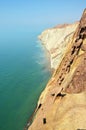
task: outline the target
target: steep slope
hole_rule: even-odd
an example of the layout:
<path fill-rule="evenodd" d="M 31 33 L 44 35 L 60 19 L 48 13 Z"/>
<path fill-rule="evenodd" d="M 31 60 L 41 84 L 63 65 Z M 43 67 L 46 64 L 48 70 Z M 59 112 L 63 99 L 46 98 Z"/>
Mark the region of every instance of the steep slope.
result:
<path fill-rule="evenodd" d="M 36 116 L 35 114 L 34 120 L 32 124 L 29 128 L 28 130 L 73 130 L 86 129 L 86 116 L 85 118 L 86 112 L 86 8 L 83 13 L 82 17 L 75 32 L 70 40 L 70 47 L 68 44 L 67 46 L 65 54 L 59 66 L 55 71 L 52 77 L 47 85 L 45 89 L 42 93 L 39 99 L 38 104 L 36 111 Z"/>
<path fill-rule="evenodd" d="M 57 68 L 62 60 L 62 59 L 64 56 L 67 48 L 70 43 L 72 38 L 74 34 L 74 32 L 76 29 L 78 25 L 78 22 L 72 24 L 68 24 L 60 25 L 54 28 L 50 29 L 48 29 L 43 32 L 42 33 L 39 37 L 39 38 L 42 42 L 44 46 L 45 46 L 48 51 L 50 55 L 51 68 L 53 69 L 57 69 Z"/>

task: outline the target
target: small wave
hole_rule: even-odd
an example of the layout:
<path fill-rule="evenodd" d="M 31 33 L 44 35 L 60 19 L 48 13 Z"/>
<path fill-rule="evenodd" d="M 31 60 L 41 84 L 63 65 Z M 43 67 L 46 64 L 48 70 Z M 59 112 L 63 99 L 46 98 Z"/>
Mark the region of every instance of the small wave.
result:
<path fill-rule="evenodd" d="M 43 66 L 44 65 L 46 64 L 46 61 L 41 60 L 37 60 L 36 63 Z"/>

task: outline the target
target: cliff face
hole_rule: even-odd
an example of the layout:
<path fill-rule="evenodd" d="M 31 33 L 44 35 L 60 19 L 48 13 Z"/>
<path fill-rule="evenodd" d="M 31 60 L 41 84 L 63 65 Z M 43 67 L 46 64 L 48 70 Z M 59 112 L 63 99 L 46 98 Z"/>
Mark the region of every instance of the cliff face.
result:
<path fill-rule="evenodd" d="M 43 32 L 42 33 L 39 37 L 39 38 L 42 42 L 48 51 L 50 55 L 51 67 L 51 68 L 56 69 L 57 69 L 57 68 L 62 60 L 62 59 L 64 56 L 67 48 L 70 43 L 73 36 L 74 32 L 76 29 L 78 25 L 78 22 L 72 24 L 68 24 L 60 25 L 54 28 L 50 29 L 48 29 Z"/>
<path fill-rule="evenodd" d="M 76 29 L 73 33 L 72 36 L 69 36 L 70 38 L 69 42 L 66 44 L 66 48 L 64 52 L 62 52 L 63 58 L 61 59 L 59 64 L 52 77 L 47 85 L 45 89 L 42 93 L 39 99 L 38 104 L 36 111 L 36 115 L 32 124 L 29 128 L 29 130 L 73 130 L 86 129 L 86 83 L 86 9 L 85 9 L 81 19 L 77 26 L 77 28 L 76 27 L 73 29 Z M 61 34 L 62 38 L 63 33 L 61 33 Z M 53 45 L 53 40 L 52 43 Z"/>

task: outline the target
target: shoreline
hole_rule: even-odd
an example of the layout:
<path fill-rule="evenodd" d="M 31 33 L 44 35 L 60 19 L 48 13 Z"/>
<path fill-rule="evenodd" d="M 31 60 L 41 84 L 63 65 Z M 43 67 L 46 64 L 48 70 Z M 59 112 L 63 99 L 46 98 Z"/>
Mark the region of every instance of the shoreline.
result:
<path fill-rule="evenodd" d="M 40 44 L 43 50 L 43 54 L 44 52 L 46 56 L 46 60 L 47 58 L 48 60 L 47 59 L 48 63 L 47 69 L 51 72 L 51 76 L 52 78 L 52 74 L 53 74 L 55 70 L 52 69 L 50 64 L 51 64 L 50 56 L 50 52 L 48 51 L 46 47 L 38 37 L 38 42 L 39 40 L 38 44 Z M 32 123 L 34 119 L 35 115 L 36 115 L 39 108 L 38 102 L 40 98 L 40 97 L 39 95 L 39 99 L 38 99 L 36 107 L 34 111 L 28 120 L 26 126 L 25 125 L 24 130 L 28 130 Z M 50 78 L 48 81 L 49 83 Z M 41 92 L 42 93 L 44 90 Z M 44 89 L 45 89 L 45 88 L 44 87 Z M 41 95 L 41 94 L 40 93 L 40 95 Z"/>
<path fill-rule="evenodd" d="M 46 46 L 46 45 L 43 44 L 41 40 L 41 39 L 38 38 L 42 47 L 44 50 L 43 50 L 46 56 L 46 58 L 48 62 L 48 68 L 52 74 L 54 71 L 56 70 L 52 68 L 51 67 L 51 55 L 49 51 Z"/>
<path fill-rule="evenodd" d="M 37 105 L 34 111 L 28 121 L 26 126 L 24 130 L 28 130 L 32 123 L 36 114 L 37 114 L 38 108 L 40 105 L 41 100 L 40 102 L 41 98 L 41 96 L 42 98 L 44 94 L 43 94 L 45 90 L 46 88 L 47 90 L 47 87 L 51 81 L 53 77 L 56 70 L 56 69 L 51 67 L 52 62 L 50 50 L 47 48 L 46 43 L 45 45 L 40 37 L 40 36 L 39 34 L 38 39 L 40 43 L 38 44 L 41 44 L 42 47 L 44 52 L 45 53 L 47 58 L 49 62 L 48 61 L 49 67 L 48 65 L 50 72 L 51 70 L 52 75 L 47 84 L 43 91 L 41 93 L 38 100 Z M 68 24 L 66 27 L 68 26 L 69 28 L 70 25 L 74 25 L 72 24 Z M 51 28 L 55 30 L 56 29 L 58 28 Z M 76 24 L 76 23 L 75 22 L 75 24 Z M 63 25 L 63 27 L 64 27 L 64 26 Z M 62 28 L 61 27 L 61 29 L 62 29 Z M 51 30 L 51 29 L 50 28 L 50 30 Z M 45 29 L 45 31 L 46 31 L 46 30 Z M 43 32 L 42 31 L 42 33 L 43 33 Z M 41 35 L 42 35 L 42 34 L 41 33 Z M 61 62 L 61 61 L 60 60 L 60 62 Z"/>
<path fill-rule="evenodd" d="M 59 27 L 59 26 L 44 30 L 38 37 L 38 38 L 41 42 L 41 43 L 45 49 L 46 51 L 47 53 L 48 51 L 50 63 L 50 67 L 52 70 L 56 70 L 58 66 L 59 66 L 61 61 L 64 56 L 65 52 L 67 48 L 68 43 L 69 45 L 70 40 L 73 36 L 74 32 L 76 29 L 79 23 L 77 22 L 70 24 L 66 24 L 66 27 L 65 25 L 64 27 L 65 24 L 59 25 L 62 27 Z"/>
<path fill-rule="evenodd" d="M 70 130 L 68 129 L 74 130 L 72 129 L 82 128 L 82 129 L 86 128 L 86 117 L 85 119 L 86 111 L 86 97 L 86 83 L 85 85 L 86 79 L 85 81 L 86 74 L 85 76 L 86 70 L 86 52 L 85 48 L 83 51 L 82 45 L 85 45 L 86 43 L 86 9 L 85 9 L 78 26 L 75 30 L 70 40 L 70 44 L 69 41 L 67 45 L 66 51 L 62 51 L 64 52 L 64 56 L 61 62 L 61 60 L 60 59 L 60 64 L 57 68 L 55 72 L 52 76 L 50 80 L 48 82 L 45 88 L 40 95 L 38 102 L 37 109 L 38 107 L 37 112 L 35 117 L 34 120 L 30 126 L 28 130 L 54 130 L 52 129 L 59 130 L 63 129 Z M 81 75 L 81 73 L 84 73 L 84 75 Z M 69 36 L 68 33 L 67 36 Z M 83 87 L 84 85 L 84 89 Z M 72 122 L 72 126 L 71 124 Z"/>

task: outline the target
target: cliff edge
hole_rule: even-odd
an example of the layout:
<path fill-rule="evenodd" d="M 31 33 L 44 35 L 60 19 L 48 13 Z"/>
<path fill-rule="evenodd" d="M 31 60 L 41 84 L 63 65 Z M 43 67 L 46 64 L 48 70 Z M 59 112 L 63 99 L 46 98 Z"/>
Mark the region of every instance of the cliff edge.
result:
<path fill-rule="evenodd" d="M 57 69 L 57 68 L 60 64 L 60 63 L 62 60 L 65 54 L 67 47 L 68 49 L 68 45 L 70 46 L 71 41 L 75 31 L 79 23 L 80 22 L 76 22 L 72 24 L 67 24 L 59 25 L 53 28 L 45 30 L 46 31 L 43 31 L 41 35 L 40 34 L 38 38 L 41 40 L 42 43 L 45 47 L 49 53 L 51 65 L 51 69 Z"/>
<path fill-rule="evenodd" d="M 56 42 L 60 43 L 64 42 L 64 39 L 67 38 L 67 44 L 63 46 L 65 47 L 66 45 L 65 51 L 63 47 L 62 49 L 62 57 L 60 62 L 58 58 L 59 63 L 57 63 L 57 59 L 54 60 L 56 60 L 55 67 L 53 63 L 53 66 L 55 69 L 54 73 L 52 77 L 48 83 L 45 89 L 42 93 L 39 99 L 36 111 L 36 114 L 32 123 L 28 130 L 75 130 L 86 129 L 86 116 L 85 118 L 86 112 L 86 9 L 85 9 L 81 18 L 80 22 L 75 25 L 70 25 L 75 27 L 71 30 L 69 26 L 68 28 L 69 25 L 65 26 L 67 27 L 67 35 L 61 32 L 61 33 L 57 35 L 61 35 L 59 41 L 57 38 Z M 51 37 L 51 43 L 52 43 L 50 48 L 48 49 L 51 50 L 53 46 L 54 46 L 54 49 L 58 47 L 58 45 L 57 45 L 53 45 L 53 41 Z M 64 27 L 60 28 L 57 27 L 57 29 L 62 29 L 62 28 L 66 29 Z M 55 41 L 56 38 L 53 34 L 54 39 Z M 55 52 L 55 50 L 52 50 L 52 52 Z M 65 37 L 69 35 L 69 39 L 68 37 Z M 49 35 L 46 37 L 50 37 Z M 63 37 L 61 40 L 61 36 Z M 69 29 L 69 33 L 68 31 Z"/>

